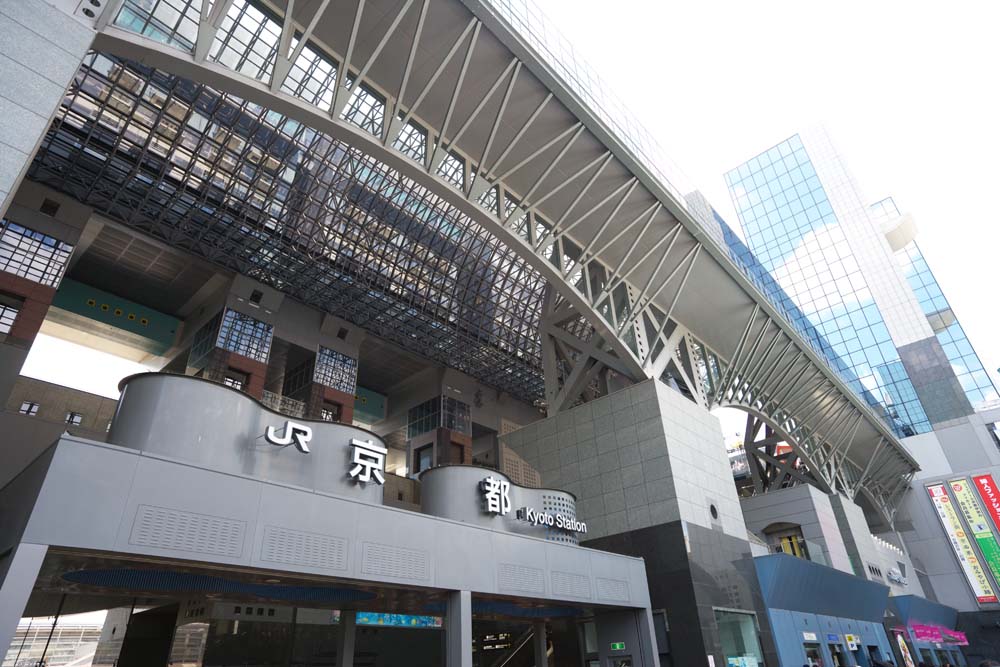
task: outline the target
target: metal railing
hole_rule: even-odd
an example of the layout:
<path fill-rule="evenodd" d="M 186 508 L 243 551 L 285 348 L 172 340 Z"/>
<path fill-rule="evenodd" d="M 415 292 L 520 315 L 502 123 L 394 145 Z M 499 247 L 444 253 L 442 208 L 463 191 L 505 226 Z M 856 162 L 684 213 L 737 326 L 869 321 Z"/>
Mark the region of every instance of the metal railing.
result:
<path fill-rule="evenodd" d="M 279 413 L 289 416 L 302 418 L 305 414 L 306 406 L 304 402 L 289 398 L 276 393 L 265 390 L 264 389 L 261 402 L 266 406 Z"/>

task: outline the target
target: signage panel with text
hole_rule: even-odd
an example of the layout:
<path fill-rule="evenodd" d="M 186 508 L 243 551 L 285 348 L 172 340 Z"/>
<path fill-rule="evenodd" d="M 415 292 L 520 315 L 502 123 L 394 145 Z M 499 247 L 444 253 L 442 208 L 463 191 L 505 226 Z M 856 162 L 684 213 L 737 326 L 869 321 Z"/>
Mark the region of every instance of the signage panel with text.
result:
<path fill-rule="evenodd" d="M 1000 531 L 1000 490 L 998 490 L 995 480 L 991 474 L 976 475 L 972 478 L 975 486 L 986 507 L 990 517 L 995 527 Z"/>
<path fill-rule="evenodd" d="M 949 484 L 968 527 L 975 541 L 979 547 L 984 560 L 995 582 L 1000 582 L 1000 547 L 975 496 L 967 478 L 949 480 Z"/>
<path fill-rule="evenodd" d="M 945 530 L 963 572 L 979 604 L 995 604 L 998 600 L 985 572 L 964 530 L 958 515 L 948 495 L 944 484 L 934 484 L 926 488 L 930 496 L 941 523 Z"/>

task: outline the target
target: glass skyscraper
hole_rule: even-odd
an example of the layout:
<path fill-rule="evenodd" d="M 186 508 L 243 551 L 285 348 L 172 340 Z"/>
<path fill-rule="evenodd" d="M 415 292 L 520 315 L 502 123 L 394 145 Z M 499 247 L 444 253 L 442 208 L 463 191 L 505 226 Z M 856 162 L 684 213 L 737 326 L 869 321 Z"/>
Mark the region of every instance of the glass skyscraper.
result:
<path fill-rule="evenodd" d="M 915 243 L 911 238 L 888 240 L 885 234 L 901 216 L 890 198 L 868 206 L 824 130 L 795 135 L 724 174 L 748 248 L 797 307 L 796 316 L 805 318 L 850 371 L 842 374 L 856 392 L 884 414 L 899 437 L 929 432 L 934 424 L 962 414 L 997 397 L 997 393 Z M 942 367 L 950 366 L 952 372 L 942 381 Z"/>
<path fill-rule="evenodd" d="M 981 361 L 976 353 L 923 255 L 916 240 L 912 240 L 895 252 L 895 256 L 927 319 L 966 395 L 973 407 L 980 408 L 996 400 L 1000 397 Z M 892 197 L 873 203 L 869 209 L 874 223 L 881 224 L 899 217 L 900 213 Z"/>

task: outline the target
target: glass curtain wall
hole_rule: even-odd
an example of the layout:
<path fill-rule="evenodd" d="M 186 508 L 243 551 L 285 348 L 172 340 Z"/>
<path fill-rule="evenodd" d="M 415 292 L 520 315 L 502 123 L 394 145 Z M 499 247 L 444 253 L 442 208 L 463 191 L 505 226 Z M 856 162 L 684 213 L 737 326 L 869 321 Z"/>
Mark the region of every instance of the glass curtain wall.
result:
<path fill-rule="evenodd" d="M 940 343 L 969 401 L 974 408 L 981 408 L 999 399 L 998 392 L 964 331 L 927 262 L 917 242 L 913 240 L 895 252 L 895 256 L 929 323 Z M 886 198 L 872 205 L 869 210 L 874 223 L 884 222 L 899 217 L 900 213 L 892 198 Z"/>
<path fill-rule="evenodd" d="M 849 382 L 857 393 L 886 407 L 892 428 L 902 437 L 930 431 L 930 424 L 908 378 L 889 372 L 879 372 L 884 367 L 901 361 L 884 321 L 807 152 L 796 135 L 725 174 L 725 178 L 749 247 L 756 257 L 855 375 Z"/>

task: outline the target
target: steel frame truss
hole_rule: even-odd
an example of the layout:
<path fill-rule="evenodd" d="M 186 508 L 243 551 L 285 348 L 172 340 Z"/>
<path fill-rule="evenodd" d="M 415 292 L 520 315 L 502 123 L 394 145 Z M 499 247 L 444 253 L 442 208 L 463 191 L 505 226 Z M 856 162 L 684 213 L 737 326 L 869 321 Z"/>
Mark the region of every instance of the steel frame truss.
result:
<path fill-rule="evenodd" d="M 442 198 L 508 248 L 549 287 L 539 325 L 546 403 L 551 414 L 571 406 L 605 388 L 611 373 L 630 379 L 663 378 L 673 383 L 704 407 L 734 406 L 752 414 L 794 449 L 795 464 L 777 463 L 783 478 L 802 474 L 823 489 L 868 494 L 888 518 L 915 467 L 892 437 L 865 468 L 847 455 L 860 422 L 879 419 L 845 392 L 786 322 L 777 320 L 755 305 L 735 352 L 726 360 L 701 344 L 672 314 L 710 235 L 675 216 L 683 207 L 663 188 L 657 189 L 613 146 L 582 159 L 573 150 L 582 145 L 611 146 L 582 121 L 568 124 L 542 144 L 528 144 L 527 135 L 544 111 L 559 103 L 551 91 L 532 109 L 515 109 L 510 100 L 529 63 L 515 54 L 492 73 L 485 88 L 468 71 L 484 43 L 483 18 L 475 13 L 449 37 L 442 55 L 418 90 L 413 77 L 418 51 L 429 51 L 426 19 L 434 0 L 402 0 L 381 21 L 383 31 L 365 58 L 358 57 L 359 28 L 368 10 L 365 0 L 354 0 L 350 35 L 335 48 L 311 40 L 329 10 L 345 4 L 320 0 L 304 25 L 284 20 L 279 11 L 248 12 L 249 0 L 217 0 L 214 4 L 172 0 L 197 27 L 193 40 L 161 24 L 161 43 L 116 24 L 122 2 L 110 2 L 100 21 L 96 47 L 223 87 L 224 91 L 280 112 L 369 156 Z M 477 155 L 464 154 L 460 146 L 473 127 L 487 140 Z M 399 73 L 398 85 L 382 86 L 370 77 L 376 65 Z M 432 91 L 445 91 L 443 113 L 430 112 Z M 470 114 L 462 119 L 456 115 L 457 101 L 475 100 Z M 519 191 L 510 183 L 531 173 L 530 185 Z M 390 39 L 408 41 L 409 49 L 385 49 Z M 510 140 L 497 141 L 501 127 L 517 129 Z M 608 173 L 636 174 L 608 186 Z M 252 35 L 245 44 L 233 38 L 237 27 Z M 156 20 L 157 2 L 142 19 L 149 26 Z M 608 250 L 629 246 L 611 262 Z M 515 342 L 497 342 L 516 356 Z M 253 25 L 237 26 L 252 13 Z M 721 254 L 708 248 L 714 262 Z"/>
<path fill-rule="evenodd" d="M 762 493 L 772 488 L 801 483 L 812 484 L 826 493 L 840 492 L 853 499 L 864 493 L 888 524 L 892 525 L 900 498 L 914 477 L 916 469 L 911 460 L 882 437 L 865 467 L 849 457 L 859 429 L 866 416 L 841 394 L 833 383 L 808 363 L 794 341 L 754 308 L 746 324 L 732 362 L 724 360 L 690 336 L 688 342 L 699 360 L 700 379 L 711 408 L 728 407 L 740 409 L 748 413 L 744 444 L 755 492 Z M 778 445 L 783 443 L 790 449 L 778 454 Z"/>
<path fill-rule="evenodd" d="M 265 62 L 249 70 L 243 58 L 225 58 L 235 42 L 231 36 L 240 20 L 246 22 L 248 0 L 226 0 L 199 8 L 189 1 L 185 15 L 198 24 L 197 36 L 189 45 L 172 33 L 165 41 L 180 48 L 164 47 L 143 36 L 133 34 L 114 21 L 121 3 L 112 3 L 103 19 L 98 46 L 129 56 L 137 45 L 156 48 L 164 63 L 184 61 L 183 72 L 209 67 L 218 81 L 221 67 L 235 62 L 232 79 L 249 78 L 259 82 L 248 91 L 244 80 L 235 92 L 270 107 L 275 98 L 294 98 L 312 126 L 323 130 L 333 124 L 357 137 L 359 125 L 375 136 L 382 146 L 416 159 L 426 176 L 442 179 L 441 170 L 449 156 L 465 164 L 460 177 L 447 182 L 469 203 L 478 203 L 488 222 L 483 226 L 510 245 L 547 278 L 600 333 L 607 352 L 618 357 L 625 374 L 633 380 L 660 374 L 673 354 L 666 336 L 676 325 L 670 314 L 701 252 L 701 244 L 682 231 L 682 225 L 632 177 L 594 203 L 592 191 L 615 157 L 608 150 L 581 165 L 569 153 L 588 130 L 578 122 L 523 156 L 525 134 L 553 98 L 550 93 L 527 117 L 515 116 L 508 102 L 524 63 L 514 56 L 482 92 L 466 75 L 484 24 L 474 16 L 454 38 L 428 80 L 417 90 L 411 85 L 415 56 L 425 35 L 425 18 L 432 0 L 402 0 L 388 22 L 376 45 L 361 63 L 355 56 L 359 28 L 366 9 L 365 0 L 354 0 L 353 25 L 342 56 L 309 42 L 331 4 L 328 0 L 317 2 L 305 26 L 269 15 L 244 28 L 255 34 L 278 34 L 277 44 L 256 42 L 244 45 L 246 52 L 260 53 Z M 384 90 L 367 77 L 373 66 L 386 56 L 388 39 L 411 39 L 411 47 L 396 65 L 402 73 L 398 90 Z M 421 116 L 422 105 L 436 85 L 450 90 L 446 113 L 435 122 Z M 488 129 L 488 140 L 480 156 L 462 156 L 456 145 L 473 125 Z M 514 193 L 506 183 L 520 171 L 541 169 L 533 185 L 524 193 Z M 624 239 L 632 240 L 628 252 L 612 267 L 598 258 L 605 250 Z M 612 224 L 626 205 L 632 208 L 643 199 L 649 204 L 644 213 L 622 228 Z M 471 96 L 477 100 L 471 115 L 461 121 L 455 117 L 456 100 Z M 520 129 L 501 151 L 494 141 L 501 125 L 515 125 Z M 360 96 L 379 105 L 379 114 L 352 114 L 352 105 Z M 542 210 L 558 193 L 574 193 L 562 211 Z M 596 233 L 586 238 L 574 238 L 584 221 L 601 221 Z M 309 90 L 325 86 L 326 96 L 305 93 L 301 84 L 309 76 L 316 78 Z M 634 273 L 646 262 L 655 267 L 639 285 L 634 282 Z M 312 73 L 317 57 L 328 60 L 323 79 Z M 403 137 L 414 135 L 414 126 L 425 145 L 417 147 Z M 158 2 L 148 9 L 147 24 L 156 21 Z M 403 25 L 416 20 L 412 34 L 404 34 Z M 289 0 L 288 12 L 294 11 L 295 1 Z M 554 178 L 556 171 L 570 176 Z"/>

